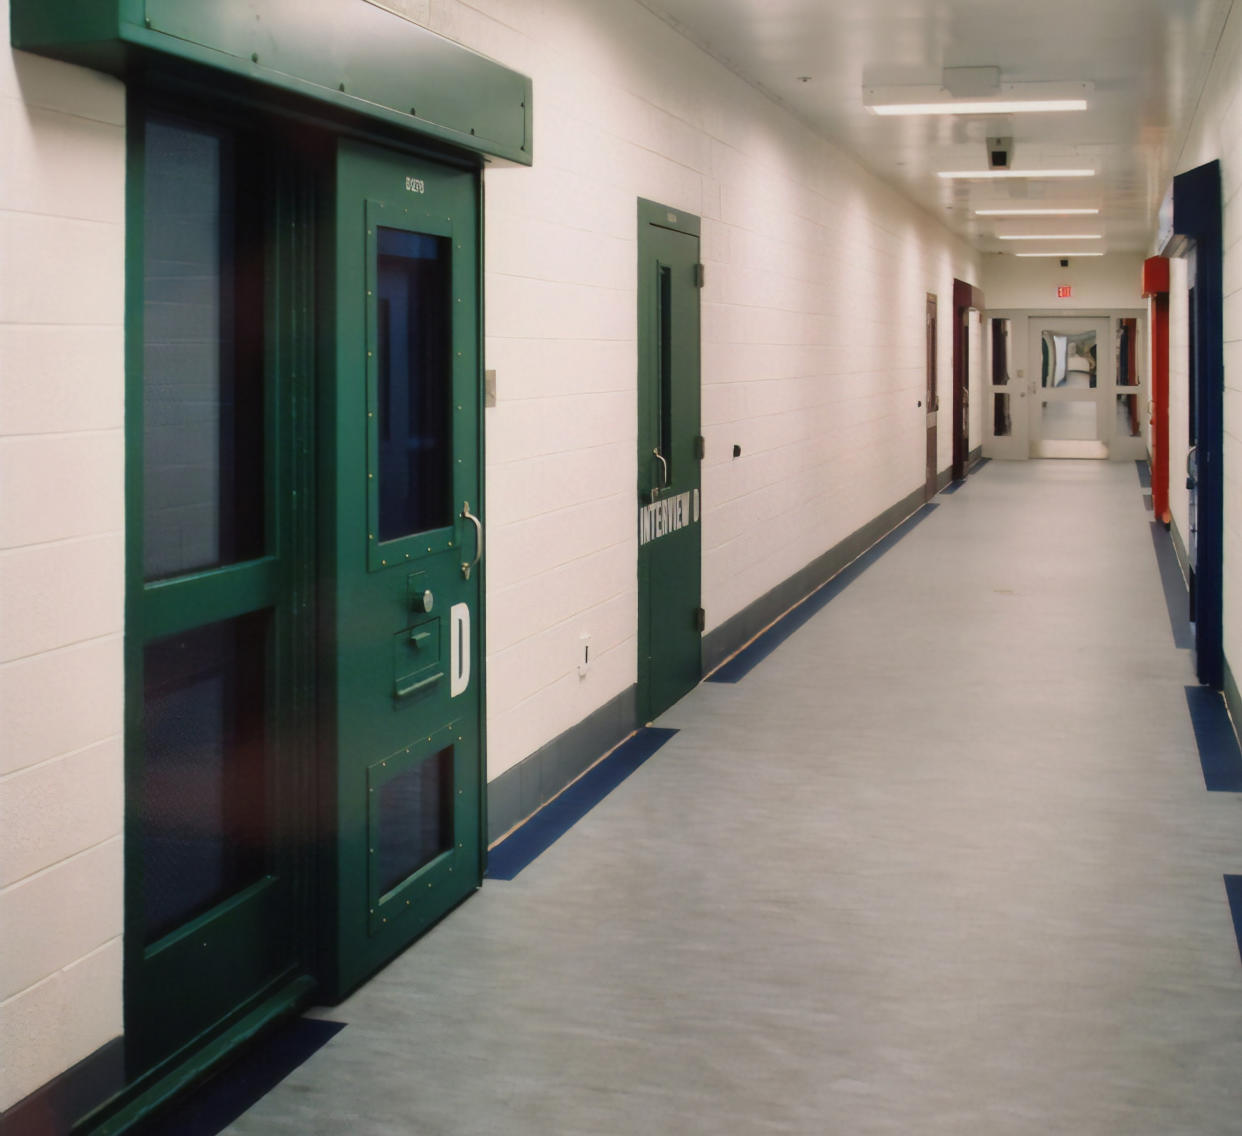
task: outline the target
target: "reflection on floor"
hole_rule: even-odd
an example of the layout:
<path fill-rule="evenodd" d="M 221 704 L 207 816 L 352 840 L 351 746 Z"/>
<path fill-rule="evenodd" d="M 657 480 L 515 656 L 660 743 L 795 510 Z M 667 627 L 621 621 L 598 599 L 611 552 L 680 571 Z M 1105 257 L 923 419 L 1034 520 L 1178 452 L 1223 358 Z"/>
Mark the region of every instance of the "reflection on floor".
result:
<path fill-rule="evenodd" d="M 328 1134 L 812 1133 L 871 1134 L 1218 1134 L 1242 1131 L 1242 974 L 1230 903 L 1242 865 L 1242 816 L 1237 795 L 1206 792 L 1184 691 L 1193 681 L 1188 652 L 1175 646 L 1141 492 L 1130 462 L 991 462 L 736 683 L 703 683 L 655 724 L 678 731 L 512 881 L 493 881 L 330 1016 L 350 1024 L 226 1131 L 241 1136 Z"/>

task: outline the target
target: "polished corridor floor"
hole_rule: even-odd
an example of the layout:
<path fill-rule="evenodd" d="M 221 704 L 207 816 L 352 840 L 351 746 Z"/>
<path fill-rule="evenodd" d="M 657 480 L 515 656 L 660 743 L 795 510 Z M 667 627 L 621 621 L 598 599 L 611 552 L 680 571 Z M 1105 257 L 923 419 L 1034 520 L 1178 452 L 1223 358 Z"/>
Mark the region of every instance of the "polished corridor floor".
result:
<path fill-rule="evenodd" d="M 1206 791 L 1183 691 L 1193 680 L 1188 652 L 1175 648 L 1135 466 L 1100 462 L 991 463 L 908 533 L 739 683 L 703 683 L 659 721 L 679 733 L 512 882 L 488 881 L 482 891 L 345 1003 L 322 1013 L 348 1026 L 227 1131 L 239 1134 L 635 1134 L 728 1133 L 1196 1136 L 1242 1132 L 1242 966 L 1222 876 L 1242 872 L 1242 797 Z"/>

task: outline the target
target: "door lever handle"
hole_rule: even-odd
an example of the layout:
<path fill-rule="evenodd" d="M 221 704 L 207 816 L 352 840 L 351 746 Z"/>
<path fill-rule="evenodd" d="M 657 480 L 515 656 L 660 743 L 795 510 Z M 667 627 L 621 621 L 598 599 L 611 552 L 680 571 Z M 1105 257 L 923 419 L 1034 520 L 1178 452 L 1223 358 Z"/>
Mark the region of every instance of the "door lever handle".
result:
<path fill-rule="evenodd" d="M 476 532 L 476 554 L 472 561 L 462 563 L 461 568 L 463 579 L 469 581 L 473 567 L 477 566 L 481 561 L 484 549 L 484 534 L 481 520 L 470 511 L 470 504 L 468 500 L 463 503 L 461 516 L 472 523 Z"/>
<path fill-rule="evenodd" d="M 655 488 L 664 488 L 668 486 L 669 482 L 669 468 L 668 463 L 664 456 L 660 453 L 658 447 L 652 449 L 653 456 L 660 462 L 662 470 L 662 476 L 660 485 Z"/>

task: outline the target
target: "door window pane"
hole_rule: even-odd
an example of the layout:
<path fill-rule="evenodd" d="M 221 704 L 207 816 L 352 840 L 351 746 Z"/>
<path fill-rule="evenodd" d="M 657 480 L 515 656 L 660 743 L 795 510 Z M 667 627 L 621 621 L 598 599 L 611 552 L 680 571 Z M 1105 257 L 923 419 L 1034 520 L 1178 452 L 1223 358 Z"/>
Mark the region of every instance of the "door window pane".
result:
<path fill-rule="evenodd" d="M 1045 388 L 1095 388 L 1097 384 L 1097 355 L 1096 336 L 1094 331 L 1069 334 L 1045 329 L 1042 333 L 1042 365 L 1041 386 Z"/>
<path fill-rule="evenodd" d="M 229 135 L 153 118 L 145 125 L 143 366 L 144 370 L 144 576 L 152 580 L 252 558 L 263 551 L 262 245 L 257 222 L 258 197 L 251 176 L 245 193 L 239 193 L 235 142 Z"/>
<path fill-rule="evenodd" d="M 1009 395 L 1005 393 L 994 393 L 994 411 L 993 434 L 997 437 L 1008 437 L 1011 433 L 1011 422 L 1009 404 Z"/>
<path fill-rule="evenodd" d="M 150 643 L 144 650 L 144 755 L 141 798 L 143 889 L 147 942 L 154 940 L 258 878 L 263 871 L 266 839 L 264 729 L 266 620 L 258 615 L 209 625 Z"/>
<path fill-rule="evenodd" d="M 1117 352 L 1116 381 L 1118 386 L 1139 386 L 1137 338 L 1138 332 L 1138 318 L 1128 317 L 1119 320 L 1117 339 Z"/>
<path fill-rule="evenodd" d="M 1008 355 L 1010 319 L 992 319 L 991 324 L 991 346 L 992 384 L 998 386 L 1007 385 L 1009 380 L 1008 369 L 1009 364 Z"/>
<path fill-rule="evenodd" d="M 378 233 L 376 334 L 379 461 L 379 540 L 386 541 L 451 524 L 452 515 L 451 484 L 451 368 L 450 239 L 379 226 Z"/>
<path fill-rule="evenodd" d="M 416 871 L 452 846 L 452 747 L 448 747 L 388 779 L 379 789 L 377 866 L 380 895 L 392 890 Z"/>

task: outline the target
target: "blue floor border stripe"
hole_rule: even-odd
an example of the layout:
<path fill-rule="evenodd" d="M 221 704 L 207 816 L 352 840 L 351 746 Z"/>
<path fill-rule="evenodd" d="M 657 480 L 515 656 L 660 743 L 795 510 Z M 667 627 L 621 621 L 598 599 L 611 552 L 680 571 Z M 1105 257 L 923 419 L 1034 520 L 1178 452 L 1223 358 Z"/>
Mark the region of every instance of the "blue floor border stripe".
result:
<path fill-rule="evenodd" d="M 217 1136 L 345 1027 L 345 1023 L 320 1019 L 297 1018 L 278 1028 L 180 1102 L 140 1127 L 143 1136 Z"/>
<path fill-rule="evenodd" d="M 1191 649 L 1194 644 L 1189 622 L 1189 599 L 1186 586 L 1172 541 L 1164 525 L 1154 519 L 1150 524 L 1151 534 L 1175 646 L 1180 649 Z"/>
<path fill-rule="evenodd" d="M 1140 486 L 1145 489 L 1151 488 L 1151 474 L 1150 467 L 1146 459 L 1137 459 L 1135 463 Z"/>
<path fill-rule="evenodd" d="M 639 730 L 489 851 L 486 876 L 490 879 L 512 880 L 655 753 L 679 731 L 675 729 L 648 726 Z"/>
<path fill-rule="evenodd" d="M 1223 877 L 1235 932 L 1235 936 L 1238 943 L 1240 958 L 1242 958 L 1242 876 L 1225 874 Z"/>
<path fill-rule="evenodd" d="M 1197 744 L 1206 788 L 1210 791 L 1229 792 L 1242 792 L 1242 754 L 1221 693 L 1204 686 L 1189 686 L 1184 689 Z"/>
<path fill-rule="evenodd" d="M 714 671 L 705 681 L 717 683 L 736 683 L 748 674 L 842 591 L 865 570 L 931 514 L 938 506 L 932 502 L 923 506 L 779 619 L 744 648 Z"/>

